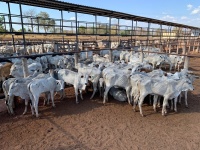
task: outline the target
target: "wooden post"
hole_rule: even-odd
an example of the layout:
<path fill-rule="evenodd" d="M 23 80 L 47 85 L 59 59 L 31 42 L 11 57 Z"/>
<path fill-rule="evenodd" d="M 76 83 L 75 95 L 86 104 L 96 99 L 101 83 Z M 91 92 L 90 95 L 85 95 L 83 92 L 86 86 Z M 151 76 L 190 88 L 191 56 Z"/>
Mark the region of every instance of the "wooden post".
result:
<path fill-rule="evenodd" d="M 188 70 L 189 66 L 189 57 L 187 56 L 185 56 L 184 66 L 185 67 L 183 68 Z"/>
<path fill-rule="evenodd" d="M 182 49 L 182 54 L 186 54 L 186 43 L 184 41 Z"/>
<path fill-rule="evenodd" d="M 169 40 L 169 54 L 171 54 L 171 42 Z"/>
<path fill-rule="evenodd" d="M 88 58 L 88 48 L 86 48 L 86 53 L 85 51 L 86 57 L 87 60 Z"/>
<path fill-rule="evenodd" d="M 144 56 L 142 46 L 141 48 L 141 43 L 140 46 L 139 50 L 141 51 L 140 54 L 140 62 L 143 63 Z"/>
<path fill-rule="evenodd" d="M 29 76 L 28 67 L 27 62 L 27 58 L 22 58 L 22 64 L 23 70 L 24 78 L 28 76 Z"/>
<path fill-rule="evenodd" d="M 197 51 L 199 54 L 200 42 L 200 41 L 198 41 L 197 47 Z"/>
<path fill-rule="evenodd" d="M 193 40 L 193 52 L 195 52 L 195 40 Z"/>
<path fill-rule="evenodd" d="M 179 44 L 177 40 L 177 50 L 176 52 L 178 55 L 179 51 Z"/>

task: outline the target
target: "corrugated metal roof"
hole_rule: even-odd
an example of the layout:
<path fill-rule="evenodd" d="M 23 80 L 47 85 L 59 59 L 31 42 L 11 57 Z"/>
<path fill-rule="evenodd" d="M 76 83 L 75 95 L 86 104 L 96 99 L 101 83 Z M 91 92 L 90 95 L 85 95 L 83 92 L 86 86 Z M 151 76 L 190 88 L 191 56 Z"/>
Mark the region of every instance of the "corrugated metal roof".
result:
<path fill-rule="evenodd" d="M 155 19 L 139 16 L 134 15 L 126 13 L 109 10 L 100 8 L 86 6 L 84 5 L 75 4 L 56 0 L 0 0 L 0 1 L 14 3 L 20 3 L 24 5 L 28 5 L 32 6 L 48 8 L 52 9 L 68 11 L 81 13 L 85 14 L 96 15 L 101 16 L 114 18 L 131 20 L 144 22 L 148 22 L 156 24 L 160 24 L 163 25 L 180 27 L 185 28 L 196 29 L 200 29 L 200 28 L 192 26 L 176 23 L 165 21 Z"/>

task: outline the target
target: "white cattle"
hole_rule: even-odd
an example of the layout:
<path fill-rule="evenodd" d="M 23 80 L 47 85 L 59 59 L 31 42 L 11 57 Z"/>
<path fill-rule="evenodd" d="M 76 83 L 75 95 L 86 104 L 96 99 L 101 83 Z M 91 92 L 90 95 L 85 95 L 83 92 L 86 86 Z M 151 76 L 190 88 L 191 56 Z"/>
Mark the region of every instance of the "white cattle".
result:
<path fill-rule="evenodd" d="M 4 93 L 6 106 L 7 106 L 8 113 L 12 114 L 13 110 L 12 112 L 13 109 L 10 110 L 9 103 L 9 99 L 13 99 L 14 97 L 15 96 L 11 97 L 8 96 L 9 88 L 10 84 L 13 82 L 15 82 L 13 81 L 17 79 L 13 78 L 10 78 L 8 79 L 4 81 L 3 80 L 2 87 Z"/>
<path fill-rule="evenodd" d="M 16 78 L 18 78 L 23 77 L 23 69 L 21 65 L 19 65 L 13 64 L 10 70 L 10 75 L 11 75 Z M 40 73 L 42 72 L 42 65 L 39 63 L 33 63 L 29 65 L 28 66 L 28 71 L 29 75 L 34 75 L 32 74 L 36 71 Z"/>
<path fill-rule="evenodd" d="M 151 64 L 152 64 L 154 69 L 157 68 L 155 67 L 159 65 L 164 61 L 165 61 L 164 57 L 162 55 L 158 55 L 157 54 L 153 55 L 149 55 L 145 58 L 143 59 L 149 62 Z"/>
<path fill-rule="evenodd" d="M 59 91 L 64 89 L 64 82 L 61 80 L 57 80 L 52 77 L 50 77 L 46 79 L 41 79 L 33 80 L 33 81 L 29 83 L 27 87 L 28 87 L 29 94 L 30 98 L 31 96 L 32 104 L 35 110 L 36 116 L 37 117 L 39 116 L 38 111 L 38 106 L 39 98 L 40 94 L 46 92 L 50 92 L 52 102 L 52 106 L 55 107 L 54 100 L 54 93 L 55 91 Z"/>
<path fill-rule="evenodd" d="M 89 75 L 89 76 L 88 80 L 92 83 L 93 89 L 93 93 L 91 97 L 89 98 L 92 99 L 93 98 L 97 90 L 98 83 L 99 81 L 100 76 L 101 78 L 101 73 L 100 69 L 93 67 L 89 67 L 81 69 L 78 70 L 80 74 L 81 71 L 84 75 L 84 73 Z"/>
<path fill-rule="evenodd" d="M 85 90 L 86 86 L 88 83 L 88 77 L 89 77 L 87 73 L 81 73 L 77 72 L 79 73 L 66 69 L 60 69 L 58 72 L 58 79 L 61 80 L 62 80 L 68 84 L 74 85 L 73 86 L 75 90 L 76 102 L 77 103 L 79 103 L 78 98 L 78 91 L 80 91 L 81 99 L 83 99 L 82 94 L 82 90 Z"/>
<path fill-rule="evenodd" d="M 23 113 L 23 115 L 26 114 L 27 110 L 28 103 L 30 99 L 28 92 L 27 85 L 31 80 L 27 80 L 26 82 L 21 82 L 16 79 L 17 80 L 15 80 L 10 84 L 9 89 L 8 95 L 9 97 L 9 101 L 8 103 L 9 109 L 12 115 L 13 114 L 14 114 L 12 107 L 13 102 L 13 98 L 14 96 L 18 96 L 23 99 L 25 100 L 25 109 Z M 32 105 L 30 105 L 31 107 L 32 112 L 33 112 Z"/>
<path fill-rule="evenodd" d="M 140 96 L 139 101 L 139 105 L 140 113 L 143 117 L 142 109 L 142 105 L 145 97 L 149 94 L 154 94 L 159 95 L 164 97 L 162 112 L 162 115 L 164 115 L 167 113 L 166 108 L 169 99 L 177 98 L 180 95 L 181 91 L 188 90 L 193 90 L 193 88 L 192 83 L 185 79 L 183 79 L 176 81 L 172 79 L 168 79 L 167 77 L 162 77 L 162 80 L 152 80 L 148 78 L 143 79 L 139 85 Z M 155 99 L 154 104 L 154 111 L 156 106 L 157 101 Z"/>
<path fill-rule="evenodd" d="M 129 77 L 131 75 L 129 75 L 125 73 L 120 70 L 114 69 L 107 69 L 106 72 L 103 70 L 103 77 L 105 85 L 105 89 L 103 102 L 105 105 L 107 97 L 107 96 L 110 89 L 110 88 L 114 86 L 124 88 L 126 91 L 127 96 L 129 104 L 130 104 L 130 98 L 129 94 L 131 87 Z"/>
<path fill-rule="evenodd" d="M 98 54 L 94 54 L 96 55 L 93 55 L 93 61 L 96 62 L 109 62 L 109 59 L 104 57 L 100 57 Z"/>

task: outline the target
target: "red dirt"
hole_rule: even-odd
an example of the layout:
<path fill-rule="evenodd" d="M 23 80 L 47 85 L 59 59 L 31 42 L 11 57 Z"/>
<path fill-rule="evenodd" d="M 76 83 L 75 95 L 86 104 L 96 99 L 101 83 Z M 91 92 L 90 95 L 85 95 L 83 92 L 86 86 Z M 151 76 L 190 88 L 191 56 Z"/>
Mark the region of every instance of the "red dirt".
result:
<path fill-rule="evenodd" d="M 110 150 L 131 149 L 150 149 L 167 149 L 171 150 L 176 149 L 190 149 L 195 150 L 200 149 L 200 102 L 199 98 L 200 92 L 200 86 L 199 88 L 200 78 L 194 82 L 195 91 L 189 92 L 188 98 L 189 108 L 185 108 L 182 99 L 182 105 L 178 105 L 178 113 L 176 113 L 169 111 L 166 117 L 161 116 L 161 111 L 155 113 L 152 108 L 153 107 L 146 104 L 143 107 L 146 117 L 141 117 L 139 112 L 133 112 L 131 106 L 124 102 L 119 102 L 110 98 L 106 106 L 102 105 L 102 100 L 97 94 L 93 100 L 89 100 L 89 96 L 93 93 L 83 94 L 84 100 L 80 100 L 80 104 L 75 104 L 73 88 L 66 89 L 67 97 L 61 102 L 56 95 L 56 108 L 52 108 L 51 106 L 42 106 L 42 99 L 39 107 L 40 119 L 31 116 L 30 107 L 27 115 L 23 116 L 24 104 L 20 104 L 15 110 L 17 116 L 10 116 L 6 113 L 0 113 L 0 145 L 1 149 L 9 150 L 20 149 L 32 149 L 30 150 L 46 149 L 50 150 L 57 149 L 64 149 L 68 150 L 73 149 L 87 150 L 91 149 L 98 150 L 112 149 Z M 192 58 L 190 62 L 190 69 L 194 71 L 197 75 L 200 75 L 200 59 Z"/>

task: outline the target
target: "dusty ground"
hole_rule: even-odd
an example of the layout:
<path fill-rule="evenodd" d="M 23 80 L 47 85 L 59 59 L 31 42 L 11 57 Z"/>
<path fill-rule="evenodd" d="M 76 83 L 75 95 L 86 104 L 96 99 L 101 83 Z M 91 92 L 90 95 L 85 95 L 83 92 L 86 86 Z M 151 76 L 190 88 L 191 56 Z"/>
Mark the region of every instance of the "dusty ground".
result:
<path fill-rule="evenodd" d="M 80 101 L 80 104 L 75 104 L 75 100 L 73 96 L 73 89 L 69 88 L 67 91 L 67 98 L 61 101 L 56 97 L 56 108 L 51 108 L 51 106 L 42 106 L 42 99 L 40 104 L 39 111 L 41 115 L 40 119 L 31 116 L 30 109 L 27 115 L 23 116 L 21 115 L 24 108 L 23 104 L 19 105 L 15 110 L 17 116 L 10 116 L 6 113 L 0 113 L 0 146 L 2 150 L 27 149 L 35 150 L 42 149 L 62 149 L 68 150 L 72 149 L 89 150 L 106 150 L 135 149 L 148 150 L 157 149 L 161 150 L 165 149 L 174 150 L 178 149 L 183 150 L 187 149 L 196 150 L 200 149 L 200 85 L 200 79 L 194 82 L 195 91 L 189 93 L 189 109 L 185 108 L 182 100 L 182 105 L 178 105 L 178 114 L 170 111 L 166 117 L 161 116 L 160 109 L 158 113 L 153 112 L 152 107 L 146 104 L 143 106 L 146 117 L 141 117 L 139 112 L 133 112 L 131 106 L 126 103 L 118 102 L 110 98 L 110 100 L 105 107 L 103 106 L 102 101 L 97 94 L 93 100 L 89 100 L 89 94 L 84 93 L 84 101 Z M 200 59 L 192 58 L 190 64 L 191 68 L 196 74 L 200 75 Z"/>

